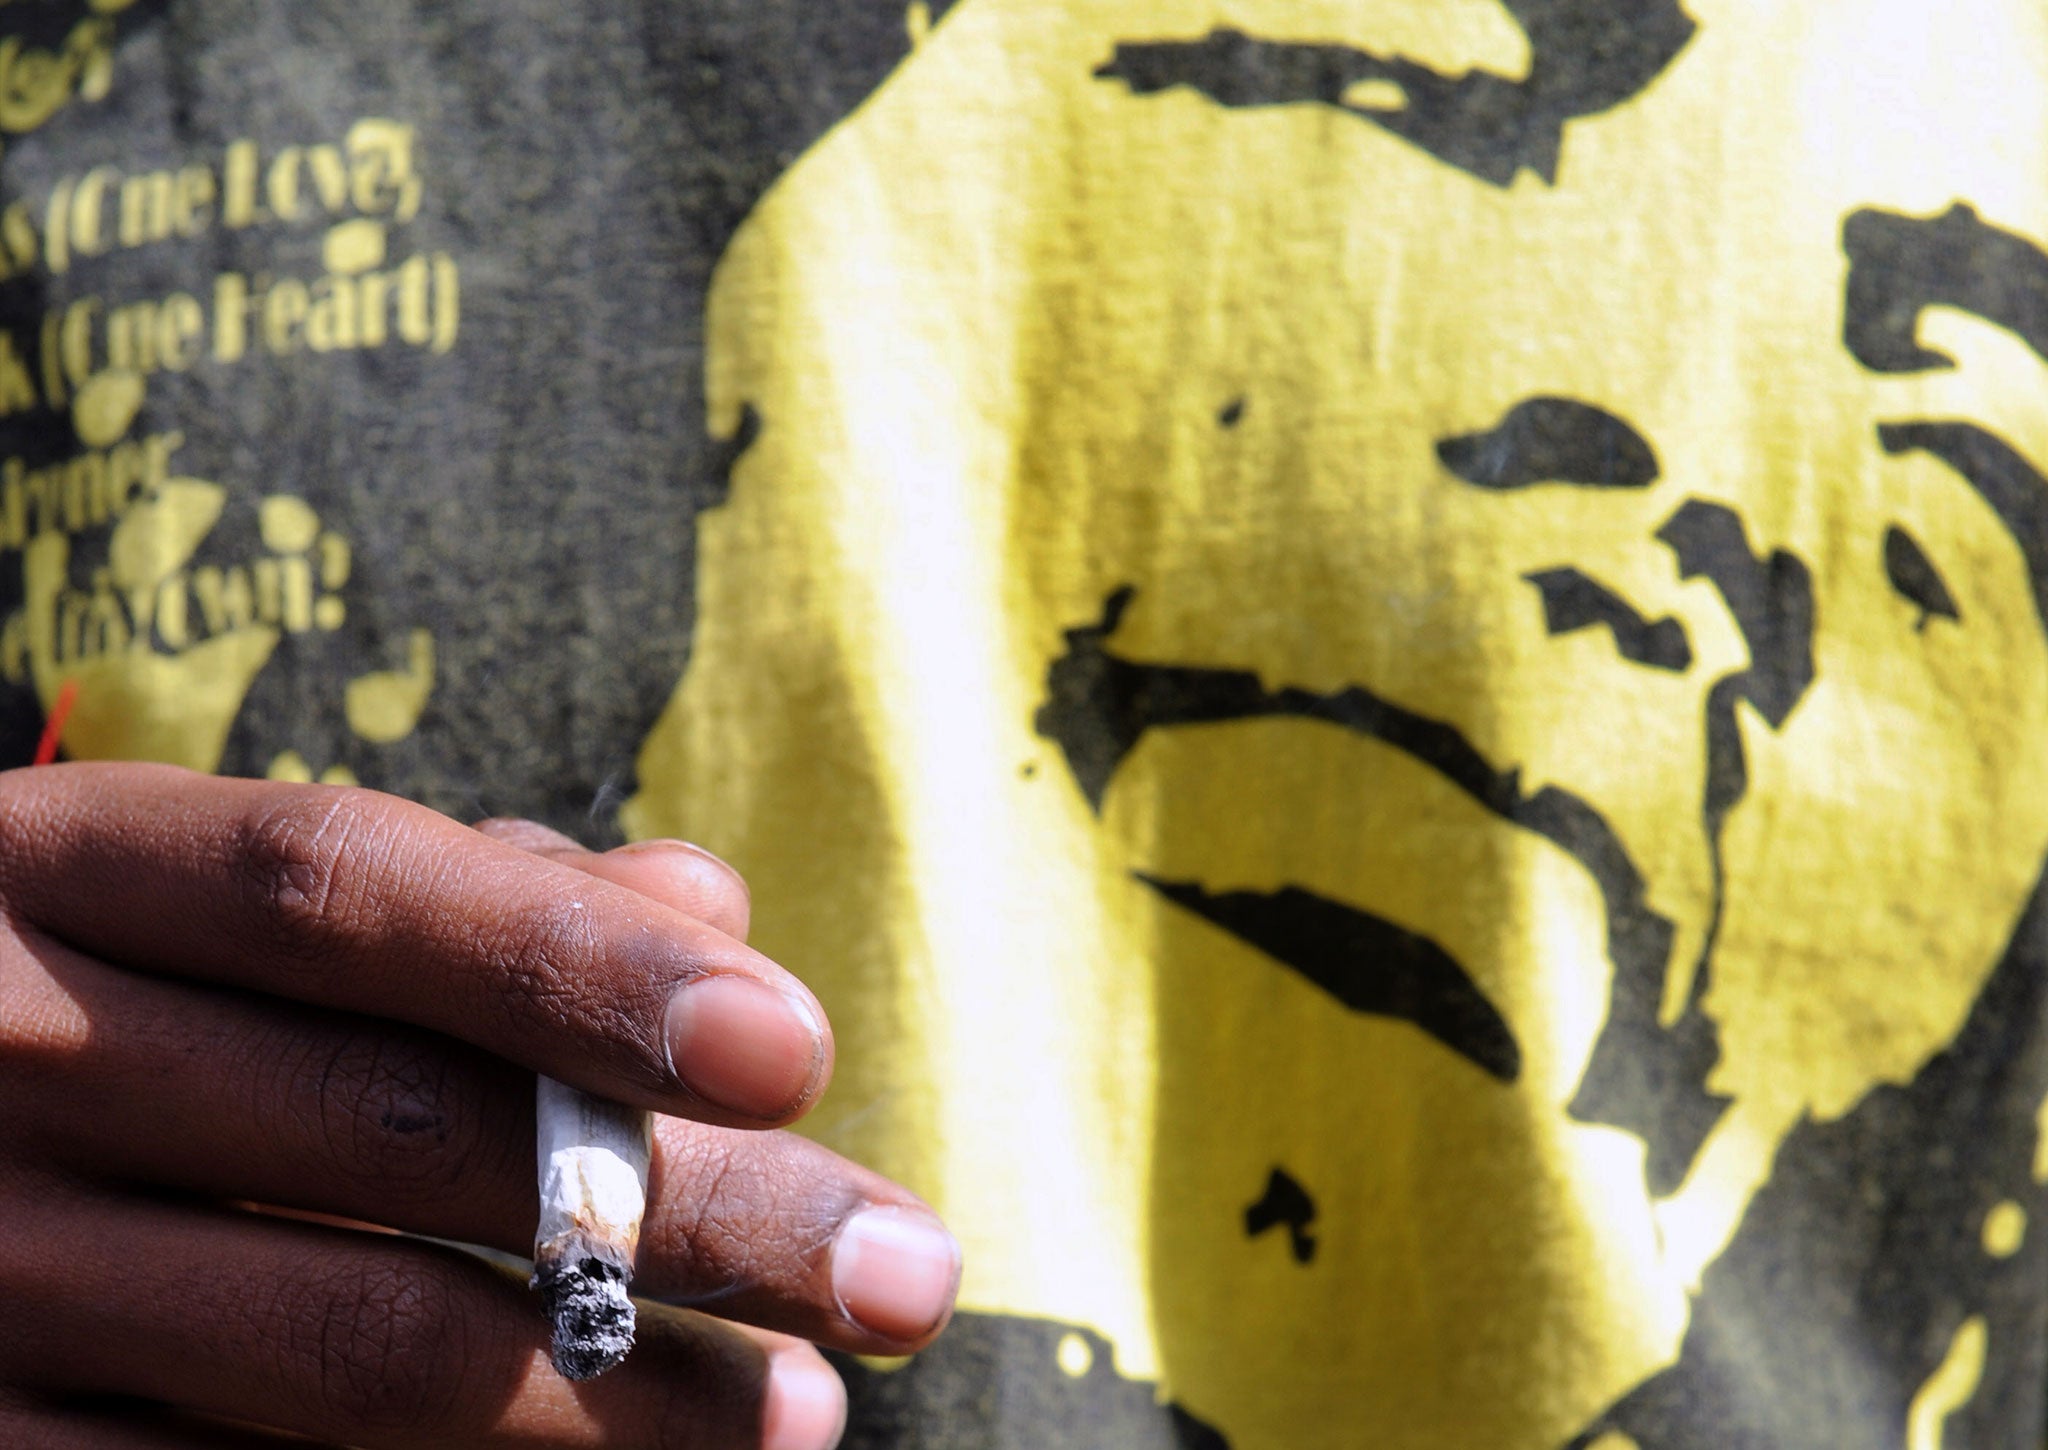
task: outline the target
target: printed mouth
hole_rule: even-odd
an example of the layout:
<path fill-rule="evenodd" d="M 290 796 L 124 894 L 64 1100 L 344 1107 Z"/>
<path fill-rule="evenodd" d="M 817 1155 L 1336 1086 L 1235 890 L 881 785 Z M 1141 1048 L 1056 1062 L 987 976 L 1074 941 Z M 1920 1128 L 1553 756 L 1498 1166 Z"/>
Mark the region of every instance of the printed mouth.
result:
<path fill-rule="evenodd" d="M 1595 881 L 1604 907 L 1613 980 L 1608 1021 L 1569 1110 L 1574 1117 L 1635 1131 L 1651 1145 L 1651 1182 L 1674 1184 L 1726 1104 L 1703 1086 L 1720 1049 L 1712 1022 L 1696 1012 L 1669 1028 L 1656 1018 L 1675 936 L 1672 923 L 1647 905 L 1645 880 L 1616 831 L 1588 801 L 1553 784 L 1525 794 L 1518 769 L 1497 769 L 1458 728 L 1407 709 L 1358 684 L 1327 693 L 1289 687 L 1269 690 L 1254 672 L 1131 661 L 1106 648 L 1135 592 L 1127 587 L 1110 596 L 1100 622 L 1066 631 L 1067 652 L 1052 664 L 1035 728 L 1059 746 L 1075 780 L 1097 815 L 1115 773 L 1148 732 L 1180 726 L 1283 717 L 1328 723 L 1400 749 L 1500 819 L 1553 843 L 1577 861 Z M 1349 1010 L 1408 1022 L 1504 1084 L 1518 1079 L 1523 1054 L 1512 1027 L 1460 963 L 1439 944 L 1361 909 L 1291 884 L 1273 893 L 1213 892 L 1198 884 L 1140 874 L 1136 877 L 1173 904 L 1214 924 L 1317 986 Z"/>

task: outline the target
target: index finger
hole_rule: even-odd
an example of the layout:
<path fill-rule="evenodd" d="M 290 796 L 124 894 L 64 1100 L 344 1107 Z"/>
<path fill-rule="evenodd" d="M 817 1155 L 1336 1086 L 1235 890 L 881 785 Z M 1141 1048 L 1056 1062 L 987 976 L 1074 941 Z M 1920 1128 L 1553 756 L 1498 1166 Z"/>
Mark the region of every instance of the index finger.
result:
<path fill-rule="evenodd" d="M 165 766 L 87 763 L 13 772 L 0 778 L 0 898 L 13 915 L 81 950 L 115 963 L 413 1023 L 465 1040 L 526 1067 L 611 1099 L 729 1126 L 774 1126 L 799 1116 L 824 1088 L 833 1050 L 822 1008 L 797 978 L 725 934 L 623 887 L 494 840 L 423 807 L 365 790 L 214 778 Z"/>

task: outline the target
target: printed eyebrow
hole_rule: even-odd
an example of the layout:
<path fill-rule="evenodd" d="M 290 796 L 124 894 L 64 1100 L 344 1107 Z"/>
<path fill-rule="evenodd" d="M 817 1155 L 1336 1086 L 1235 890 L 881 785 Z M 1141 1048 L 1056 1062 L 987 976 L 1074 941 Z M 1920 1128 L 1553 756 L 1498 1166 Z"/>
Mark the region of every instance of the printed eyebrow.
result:
<path fill-rule="evenodd" d="M 1850 261 L 1844 307 L 1843 344 L 1864 367 L 1885 374 L 1954 368 L 1956 359 L 1917 340 L 1918 325 L 1925 310 L 1946 305 L 1970 313 L 2013 333 L 2038 355 L 2048 360 L 2048 252 L 2023 235 L 1988 224 L 1969 206 L 1958 202 L 1939 216 L 1921 218 L 1869 207 L 1850 214 L 1842 228 L 1842 246 Z"/>
<path fill-rule="evenodd" d="M 1515 490 L 1549 482 L 1600 488 L 1646 488 L 1661 476 L 1656 454 L 1646 439 L 1624 419 L 1595 405 L 1566 397 L 1534 396 L 1517 403 L 1492 430 L 1440 439 L 1435 448 L 1444 465 L 1469 484 L 1496 490 Z"/>
<path fill-rule="evenodd" d="M 1671 65 L 1699 28 L 1679 0 L 1502 0 L 1528 41 L 1530 57 L 1526 75 L 1516 79 L 1479 68 L 1449 75 L 1398 54 L 1386 55 L 1343 44 L 1267 39 L 1221 25 L 1199 40 L 1124 40 L 1094 73 L 1099 80 L 1121 80 L 1135 96 L 1153 95 L 1183 85 L 1226 108 L 1320 103 L 1368 122 L 1487 183 L 1507 188 L 1525 168 L 1555 185 L 1569 124 L 1608 111 L 1642 93 Z M 1398 87 L 1399 99 L 1392 104 L 1354 100 L 1354 87 L 1373 80 Z"/>

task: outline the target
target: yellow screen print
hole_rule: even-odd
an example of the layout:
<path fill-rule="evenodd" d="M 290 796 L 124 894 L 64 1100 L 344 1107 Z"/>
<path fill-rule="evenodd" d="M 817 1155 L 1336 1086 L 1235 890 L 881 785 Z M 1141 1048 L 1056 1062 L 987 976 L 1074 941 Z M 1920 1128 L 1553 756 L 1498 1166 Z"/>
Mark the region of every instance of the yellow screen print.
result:
<path fill-rule="evenodd" d="M 782 177 L 723 257 L 709 315 L 711 429 L 747 437 L 728 504 L 703 518 L 693 661 L 644 752 L 629 829 L 704 840 L 752 878 L 762 946 L 811 980 L 848 1035 L 818 1136 L 929 1193 L 967 1241 L 967 1308 L 1083 1323 L 1237 1447 L 1517 1447 L 1690 1445 L 1674 1407 L 1711 1401 L 1710 1320 L 1829 1192 L 1851 1134 L 1876 1133 L 1909 1198 L 1968 1126 L 1939 1117 L 2024 996 L 2002 968 L 2048 850 L 2046 320 L 2011 299 L 2048 283 L 2048 18 L 2011 0 L 1938 7 L 1715 0 L 1637 6 L 1626 45 L 1578 50 L 1550 4 L 966 0 L 886 85 Z M 1999 1161 L 1961 1256 L 1867 1330 L 1869 1444 L 1933 1445 L 2001 1345 L 1974 1294 L 2025 1239 L 2035 1163 Z M 1751 1303 L 1753 1350 L 1805 1307 Z"/>

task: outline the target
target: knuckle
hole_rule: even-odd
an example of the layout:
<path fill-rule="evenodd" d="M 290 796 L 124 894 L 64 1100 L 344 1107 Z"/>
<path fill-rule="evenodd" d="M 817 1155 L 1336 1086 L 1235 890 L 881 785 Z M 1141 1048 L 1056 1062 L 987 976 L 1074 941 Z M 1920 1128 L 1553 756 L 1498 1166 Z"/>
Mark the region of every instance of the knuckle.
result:
<path fill-rule="evenodd" d="M 279 944 L 303 953 L 308 946 L 346 932 L 362 907 L 349 863 L 359 839 L 368 835 L 352 792 L 294 792 L 241 821 L 234 843 L 235 866 L 251 906 L 267 921 Z"/>
<path fill-rule="evenodd" d="M 472 1364 L 488 1331 L 466 1307 L 470 1299 L 448 1265 L 393 1262 L 340 1267 L 314 1283 L 315 1297 L 307 1312 L 309 1336 L 293 1336 L 306 1363 L 286 1370 L 301 1369 L 308 1410 L 317 1423 L 373 1432 L 431 1433 L 469 1419 L 471 1390 L 464 1366 Z"/>
<path fill-rule="evenodd" d="M 298 1132 L 310 1140 L 324 1170 L 343 1180 L 399 1189 L 417 1197 L 436 1198 L 469 1182 L 480 1145 L 475 1114 L 459 1087 L 459 1073 L 447 1055 L 407 1033 L 365 1027 L 304 1055 L 288 1091 Z"/>

